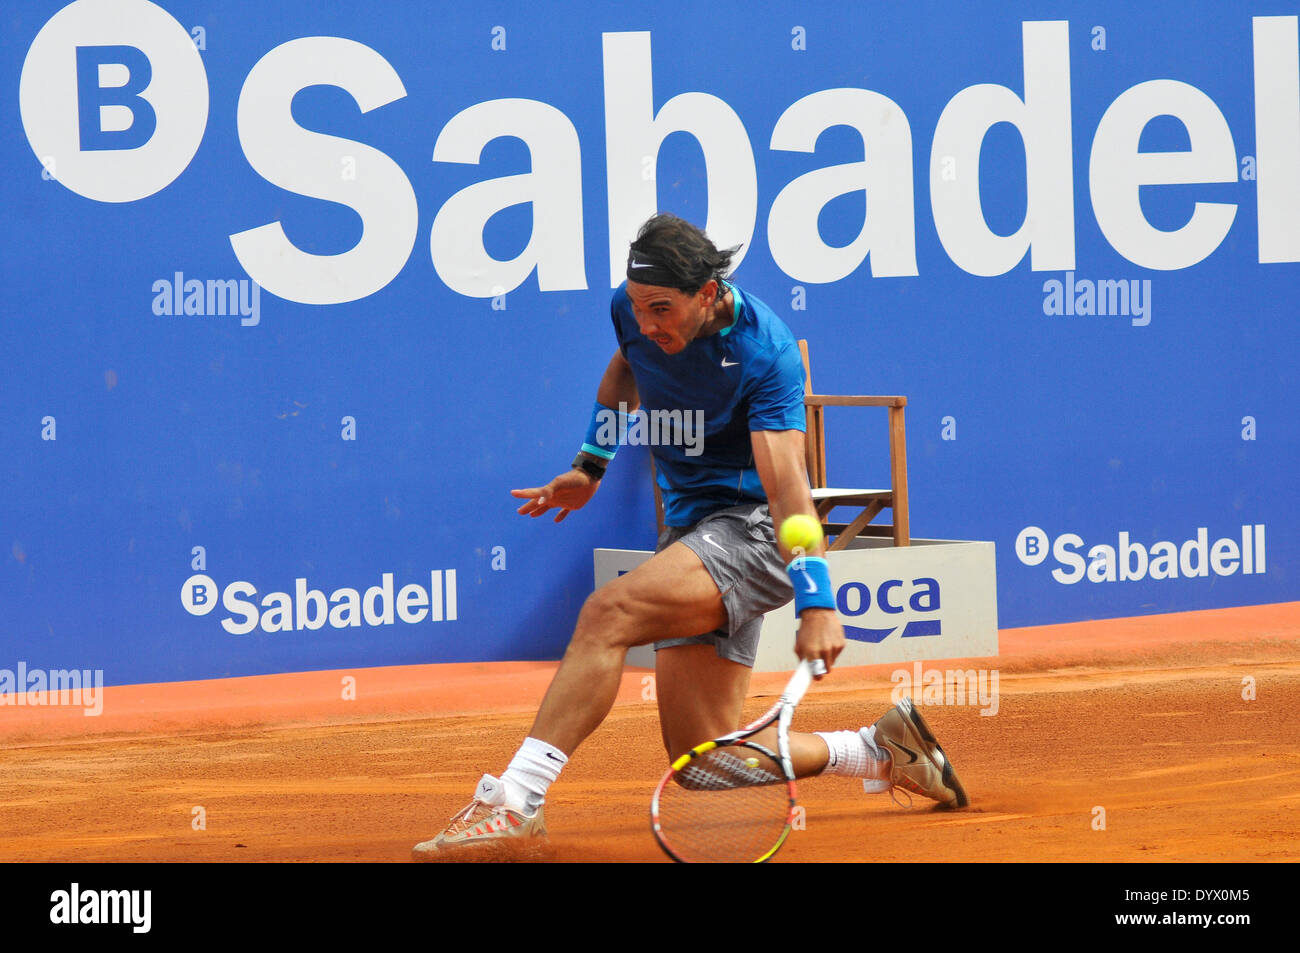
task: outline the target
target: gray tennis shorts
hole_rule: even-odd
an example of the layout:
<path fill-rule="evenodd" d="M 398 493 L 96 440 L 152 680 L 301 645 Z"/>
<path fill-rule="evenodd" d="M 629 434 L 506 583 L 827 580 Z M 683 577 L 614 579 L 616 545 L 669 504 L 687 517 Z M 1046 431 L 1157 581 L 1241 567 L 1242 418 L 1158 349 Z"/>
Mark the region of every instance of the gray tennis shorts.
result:
<path fill-rule="evenodd" d="M 772 519 L 767 504 L 750 503 L 718 510 L 691 527 L 667 527 L 658 540 L 656 553 L 679 541 L 698 555 L 720 590 L 728 617 L 728 626 L 703 635 L 657 641 L 654 649 L 689 644 L 712 644 L 719 657 L 752 667 L 756 659 L 763 614 L 789 602 L 795 594 L 776 545 Z"/>

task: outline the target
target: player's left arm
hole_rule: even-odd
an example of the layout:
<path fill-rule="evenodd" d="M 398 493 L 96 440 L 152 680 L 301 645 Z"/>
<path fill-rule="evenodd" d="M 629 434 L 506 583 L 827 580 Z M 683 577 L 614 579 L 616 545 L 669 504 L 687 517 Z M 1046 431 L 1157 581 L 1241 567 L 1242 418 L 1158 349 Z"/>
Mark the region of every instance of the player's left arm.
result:
<path fill-rule="evenodd" d="M 807 476 L 804 432 L 799 430 L 777 431 L 751 431 L 751 438 L 756 468 L 768 499 L 774 527 L 779 527 L 786 518 L 798 512 L 819 520 L 812 501 Z M 830 670 L 845 644 L 843 629 L 834 610 L 810 607 L 803 610 L 795 650 L 800 659 L 822 659 Z M 778 544 L 784 562 L 789 563 L 795 556 Z M 824 556 L 824 542 L 805 556 Z"/>

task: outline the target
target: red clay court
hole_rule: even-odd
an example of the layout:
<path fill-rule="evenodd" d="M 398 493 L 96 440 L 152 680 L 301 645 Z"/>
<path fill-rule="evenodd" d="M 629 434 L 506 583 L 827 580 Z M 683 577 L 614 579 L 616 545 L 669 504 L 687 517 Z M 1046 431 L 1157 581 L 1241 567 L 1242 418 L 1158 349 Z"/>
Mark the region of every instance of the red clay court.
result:
<path fill-rule="evenodd" d="M 1300 861 L 1300 765 L 1296 712 L 1300 705 L 1300 602 L 1129 619 L 1003 630 L 999 658 L 925 663 L 925 669 L 986 668 L 1000 671 L 997 715 L 986 718 L 973 706 L 930 706 L 924 711 L 973 797 L 969 809 L 948 813 L 918 801 L 909 811 L 843 777 L 800 782 L 806 826 L 792 833 L 776 862 L 963 861 Z M 109 688 L 99 718 L 68 707 L 5 707 L 0 718 L 0 861 L 408 861 L 411 845 L 433 834 L 465 803 L 481 773 L 501 771 L 526 731 L 556 663 L 479 663 L 367 669 Z M 523 856 L 527 860 L 666 862 L 648 831 L 648 799 L 663 766 L 655 704 L 646 700 L 648 671 L 627 670 L 618 704 L 603 727 L 578 751 L 548 801 L 549 844 Z M 796 716 L 796 728 L 855 727 L 875 719 L 889 703 L 892 665 L 839 670 L 811 691 Z M 785 673 L 755 675 L 747 714 L 758 714 L 784 682 Z M 356 677 L 356 700 L 343 700 L 343 678 Z M 1247 678 L 1254 681 L 1255 699 L 1242 697 Z M 206 829 L 193 829 L 199 807 Z"/>

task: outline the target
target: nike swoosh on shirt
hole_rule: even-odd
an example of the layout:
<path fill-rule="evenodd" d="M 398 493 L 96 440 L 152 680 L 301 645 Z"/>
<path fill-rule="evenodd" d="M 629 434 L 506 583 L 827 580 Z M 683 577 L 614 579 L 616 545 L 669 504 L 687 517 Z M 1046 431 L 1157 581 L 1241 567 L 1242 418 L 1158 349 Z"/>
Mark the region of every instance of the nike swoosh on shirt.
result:
<path fill-rule="evenodd" d="M 740 362 L 729 362 L 725 357 L 722 359 L 721 366 L 725 368 L 733 366 L 737 366 Z"/>

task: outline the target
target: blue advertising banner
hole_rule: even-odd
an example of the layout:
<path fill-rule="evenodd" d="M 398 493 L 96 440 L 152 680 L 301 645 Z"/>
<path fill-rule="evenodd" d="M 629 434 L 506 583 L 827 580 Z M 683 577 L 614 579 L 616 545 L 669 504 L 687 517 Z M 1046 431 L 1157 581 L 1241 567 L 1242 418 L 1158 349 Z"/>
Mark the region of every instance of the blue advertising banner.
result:
<path fill-rule="evenodd" d="M 382 664 L 559 657 L 591 582 L 592 548 L 652 548 L 656 528 L 646 447 L 625 447 L 590 505 L 560 524 L 518 516 L 509 489 L 539 486 L 566 468 L 582 441 L 599 378 L 615 348 L 608 307 L 638 225 L 660 208 L 705 226 L 719 246 L 741 245 L 735 284 L 773 307 L 811 348 L 818 392 L 907 395 L 913 534 L 996 542 L 999 624 L 1010 626 L 1298 600 L 1300 428 L 1292 379 L 1300 351 L 1300 40 L 1294 3 L 928 2 L 902 5 L 757 3 L 348 4 L 78 0 L 14 5 L 0 47 L 0 199 L 6 216 L 0 417 L 0 658 L 43 669 L 102 669 L 109 685 Z M 883 413 L 831 408 L 827 419 L 831 483 L 884 486 L 889 462 Z"/>

